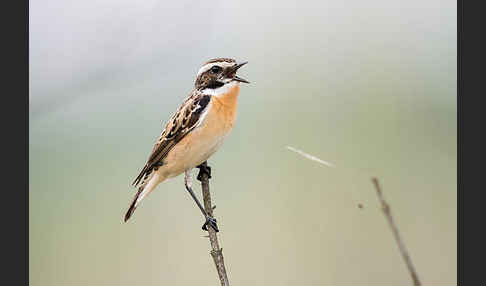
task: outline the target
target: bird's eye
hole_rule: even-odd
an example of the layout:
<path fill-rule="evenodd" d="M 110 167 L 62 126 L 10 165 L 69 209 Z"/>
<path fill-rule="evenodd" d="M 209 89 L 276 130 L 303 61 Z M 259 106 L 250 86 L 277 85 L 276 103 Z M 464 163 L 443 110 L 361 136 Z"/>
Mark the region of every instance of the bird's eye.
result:
<path fill-rule="evenodd" d="M 211 72 L 213 73 L 217 73 L 221 71 L 223 69 L 219 66 L 214 66 L 211 68 Z"/>

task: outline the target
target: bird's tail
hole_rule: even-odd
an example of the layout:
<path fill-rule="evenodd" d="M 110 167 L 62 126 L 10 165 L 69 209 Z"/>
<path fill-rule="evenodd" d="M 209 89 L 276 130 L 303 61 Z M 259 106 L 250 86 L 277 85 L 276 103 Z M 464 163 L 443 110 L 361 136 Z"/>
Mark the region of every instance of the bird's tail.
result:
<path fill-rule="evenodd" d="M 124 218 L 124 222 L 126 222 L 132 215 L 137 207 L 144 198 L 153 191 L 158 184 L 162 181 L 160 177 L 156 175 L 155 175 L 150 178 L 146 184 L 145 183 L 140 186 L 130 205 L 130 206 L 126 213 Z"/>
<path fill-rule="evenodd" d="M 131 203 L 129 208 L 126 213 L 124 218 L 124 222 L 125 222 L 131 217 L 137 206 L 137 201 L 142 191 L 142 187 L 140 187 L 137 192 L 134 198 Z"/>

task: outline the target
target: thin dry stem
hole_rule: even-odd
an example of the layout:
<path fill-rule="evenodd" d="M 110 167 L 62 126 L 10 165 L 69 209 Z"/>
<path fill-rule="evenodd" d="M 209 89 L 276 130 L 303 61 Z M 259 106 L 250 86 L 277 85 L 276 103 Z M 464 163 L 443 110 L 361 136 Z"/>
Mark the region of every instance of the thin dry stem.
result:
<path fill-rule="evenodd" d="M 211 247 L 212 249 L 210 253 L 214 261 L 218 274 L 220 281 L 222 286 L 229 286 L 229 282 L 224 264 L 224 260 L 222 252 L 222 248 L 220 248 L 216 231 L 212 227 L 208 227 L 208 231 Z M 213 217 L 213 208 L 211 203 L 211 199 L 209 187 L 209 179 L 207 174 L 203 172 L 201 175 L 201 183 L 203 196 L 204 206 L 205 209 L 208 214 Z"/>
<path fill-rule="evenodd" d="M 394 221 L 389 204 L 385 201 L 377 178 L 371 178 L 374 185 L 380 202 L 382 207 L 383 212 L 388 221 L 390 227 L 392 231 L 399 248 L 401 254 L 406 264 L 412 278 L 414 286 L 420 286 L 421 284 L 415 269 L 413 265 L 405 245 L 402 240 L 397 227 Z"/>
<path fill-rule="evenodd" d="M 297 153 L 302 156 L 308 159 L 319 163 L 325 165 L 329 167 L 335 168 L 335 166 L 331 163 L 323 160 L 319 158 L 309 154 L 301 150 L 295 148 L 291 146 L 286 146 L 287 149 Z"/>

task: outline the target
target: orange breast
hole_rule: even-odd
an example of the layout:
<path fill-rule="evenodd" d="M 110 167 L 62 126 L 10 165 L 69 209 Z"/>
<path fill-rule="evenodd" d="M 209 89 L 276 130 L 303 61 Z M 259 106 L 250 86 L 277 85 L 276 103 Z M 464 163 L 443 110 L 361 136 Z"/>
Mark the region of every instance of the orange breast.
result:
<path fill-rule="evenodd" d="M 239 86 L 235 85 L 224 94 L 217 96 L 212 96 L 209 110 L 201 126 L 197 127 L 181 140 L 169 153 L 165 161 L 167 163 L 159 171 L 166 173 L 169 178 L 177 175 L 190 168 L 193 168 L 205 161 L 218 150 L 226 137 L 231 130 L 233 126 L 236 114 L 237 106 L 237 99 L 239 91 Z"/>
<path fill-rule="evenodd" d="M 240 86 L 236 85 L 224 94 L 217 96 L 212 96 L 212 100 L 211 109 L 207 115 L 206 122 L 210 128 L 214 127 L 217 129 L 222 128 L 221 132 L 229 132 L 233 126 L 236 114 L 237 108 L 237 99 L 239 92 Z"/>

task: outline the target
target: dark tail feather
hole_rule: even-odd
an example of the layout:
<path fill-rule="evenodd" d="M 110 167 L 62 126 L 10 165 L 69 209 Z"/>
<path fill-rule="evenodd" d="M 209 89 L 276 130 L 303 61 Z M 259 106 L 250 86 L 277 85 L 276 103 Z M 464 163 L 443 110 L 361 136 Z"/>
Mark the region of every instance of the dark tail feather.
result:
<path fill-rule="evenodd" d="M 139 188 L 139 189 L 136 194 L 129 208 L 126 213 L 124 218 L 124 222 L 126 222 L 132 215 L 136 208 L 136 204 L 137 200 L 143 189 L 144 188 Z"/>
<path fill-rule="evenodd" d="M 140 181 L 141 181 L 145 174 L 148 168 L 147 169 L 147 165 L 145 165 L 139 174 L 132 183 L 133 186 L 137 186 Z"/>

